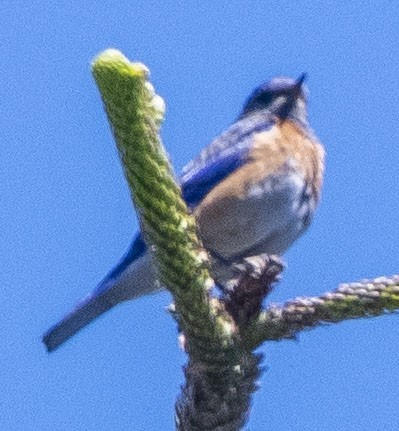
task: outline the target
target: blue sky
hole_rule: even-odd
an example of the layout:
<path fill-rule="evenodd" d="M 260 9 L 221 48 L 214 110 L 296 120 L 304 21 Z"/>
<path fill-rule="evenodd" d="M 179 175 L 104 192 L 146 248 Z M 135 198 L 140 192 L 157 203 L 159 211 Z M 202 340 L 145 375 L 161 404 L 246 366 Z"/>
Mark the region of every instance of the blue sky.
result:
<path fill-rule="evenodd" d="M 3 0 L 0 5 L 1 22 L 0 115 L 3 120 L 0 132 L 0 191 L 2 206 L 0 213 L 0 260 L 2 293 L 0 327 L 0 429 L 5 430 L 173 430 L 173 406 L 183 379 L 182 370 L 186 358 L 177 345 L 175 324 L 165 310 L 171 299 L 164 293 L 116 307 L 55 353 L 48 355 L 40 341 L 41 334 L 95 286 L 125 251 L 138 225 L 111 135 L 88 64 L 104 48 L 117 47 L 131 59 L 143 61 L 151 69 L 153 82 L 167 104 L 167 117 L 161 133 L 177 172 L 235 118 L 248 94 L 259 83 L 275 75 L 299 76 L 305 70 L 309 75 L 311 123 L 327 150 L 327 167 L 322 201 L 311 229 L 286 253 L 287 270 L 271 301 L 278 302 L 300 295 L 315 295 L 334 288 L 340 283 L 399 272 L 399 191 L 398 167 L 399 153 L 399 5 L 394 2 L 271 1 L 169 2 L 142 1 L 58 2 Z M 248 429 L 317 430 L 398 430 L 399 397 L 399 316 L 393 316 L 348 322 L 302 334 L 297 342 L 272 343 L 264 346 L 266 371 L 255 399 Z"/>

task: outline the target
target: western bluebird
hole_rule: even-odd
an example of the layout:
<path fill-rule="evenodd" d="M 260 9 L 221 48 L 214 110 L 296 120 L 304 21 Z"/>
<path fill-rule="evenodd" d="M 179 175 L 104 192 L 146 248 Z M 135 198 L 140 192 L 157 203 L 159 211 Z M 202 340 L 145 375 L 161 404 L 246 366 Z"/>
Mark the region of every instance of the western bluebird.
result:
<path fill-rule="evenodd" d="M 322 183 L 324 163 L 324 151 L 307 122 L 305 75 L 296 80 L 279 77 L 259 86 L 248 99 L 238 119 L 184 168 L 180 181 L 183 197 L 196 219 L 199 236 L 212 258 L 212 274 L 218 284 L 223 286 L 228 280 L 229 267 L 235 262 L 245 257 L 264 253 L 281 255 L 305 230 L 310 223 L 319 199 Z M 123 301 L 132 299 L 160 290 L 160 286 L 142 236 L 138 234 L 127 253 L 120 262 L 103 280 L 96 289 L 69 314 L 45 334 L 43 339 L 49 351 L 53 350 L 101 314 Z"/>

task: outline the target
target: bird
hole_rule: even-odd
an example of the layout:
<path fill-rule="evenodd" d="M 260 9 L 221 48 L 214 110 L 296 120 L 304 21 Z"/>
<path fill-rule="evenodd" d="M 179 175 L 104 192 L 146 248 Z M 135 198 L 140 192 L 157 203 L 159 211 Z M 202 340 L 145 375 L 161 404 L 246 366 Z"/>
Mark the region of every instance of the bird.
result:
<path fill-rule="evenodd" d="M 239 116 L 228 128 L 201 151 L 199 155 L 186 165 L 180 177 L 181 193 L 196 222 L 198 234 L 204 247 L 212 257 L 211 273 L 216 283 L 222 286 L 228 282 L 229 269 L 235 261 L 264 253 L 282 255 L 309 226 L 320 198 L 324 171 L 324 149 L 309 124 L 307 110 L 308 91 L 305 82 L 306 73 L 297 78 L 275 77 L 257 87 L 247 99 Z M 53 351 L 96 318 L 119 303 L 159 291 L 162 287 L 157 279 L 151 257 L 140 231 L 120 261 L 99 284 L 96 289 L 80 302 L 72 311 L 44 334 L 43 339 L 48 351 Z"/>

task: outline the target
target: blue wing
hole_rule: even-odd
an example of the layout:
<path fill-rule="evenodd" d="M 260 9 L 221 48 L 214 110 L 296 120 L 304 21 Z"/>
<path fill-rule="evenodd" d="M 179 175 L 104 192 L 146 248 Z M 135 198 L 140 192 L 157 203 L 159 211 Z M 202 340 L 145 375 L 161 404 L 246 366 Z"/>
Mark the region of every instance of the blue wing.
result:
<path fill-rule="evenodd" d="M 212 162 L 208 165 L 199 170 L 193 175 L 181 184 L 182 194 L 188 206 L 195 206 L 204 198 L 213 187 L 242 165 L 245 160 L 246 150 L 242 149 L 233 153 L 220 158 Z"/>
<path fill-rule="evenodd" d="M 265 115 L 256 113 L 235 123 L 201 152 L 199 156 L 184 169 L 181 179 L 182 195 L 188 206 L 192 207 L 198 204 L 212 188 L 245 163 L 255 134 L 271 129 L 275 122 L 265 120 Z M 95 292 L 99 295 L 108 288 L 108 281 L 116 278 L 139 257 L 143 256 L 146 251 L 146 245 L 140 232 L 135 238 L 128 251 L 117 265 L 101 282 Z"/>
<path fill-rule="evenodd" d="M 109 288 L 107 282 L 112 279 L 116 279 L 131 263 L 145 254 L 147 248 L 142 236 L 141 232 L 139 232 L 131 244 L 126 254 L 122 258 L 118 264 L 111 270 L 98 286 L 95 291 L 98 295 Z"/>
<path fill-rule="evenodd" d="M 235 123 L 225 132 L 202 151 L 198 157 L 191 162 L 184 168 L 181 180 L 182 195 L 188 205 L 192 207 L 198 204 L 209 192 L 214 187 L 247 161 L 253 140 L 254 135 L 271 129 L 275 123 L 271 119 L 267 120 L 264 114 L 255 113 L 240 120 Z"/>

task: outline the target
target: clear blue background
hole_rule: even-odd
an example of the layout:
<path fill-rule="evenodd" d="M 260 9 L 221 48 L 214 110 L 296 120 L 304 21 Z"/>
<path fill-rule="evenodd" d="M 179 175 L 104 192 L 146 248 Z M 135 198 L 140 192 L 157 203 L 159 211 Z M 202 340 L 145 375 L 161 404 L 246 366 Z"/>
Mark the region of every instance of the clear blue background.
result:
<path fill-rule="evenodd" d="M 167 116 L 162 133 L 177 171 L 235 118 L 249 92 L 259 83 L 277 74 L 296 77 L 305 70 L 309 73 L 311 123 L 327 149 L 327 168 L 322 202 L 312 227 L 285 256 L 288 265 L 284 278 L 271 299 L 278 302 L 300 295 L 315 295 L 334 288 L 341 282 L 399 272 L 399 185 L 398 172 L 399 150 L 399 7 L 397 2 L 275 1 L 143 1 L 58 2 L 3 0 L 0 5 L 0 119 L 0 226 L 1 309 L 0 314 L 0 429 L 8 431 L 35 430 L 173 430 L 174 401 L 183 381 L 182 368 L 186 358 L 177 345 L 175 324 L 164 308 L 172 300 L 166 293 L 118 306 L 54 354 L 48 355 L 40 341 L 41 334 L 88 293 L 125 252 L 137 225 L 111 134 L 88 64 L 104 48 L 114 47 L 150 66 L 154 84 L 167 103 Z M 393 316 L 353 321 L 301 334 L 298 342 L 271 343 L 263 347 L 267 369 L 261 380 L 261 390 L 255 395 L 249 430 L 399 430 L 399 316 Z"/>

